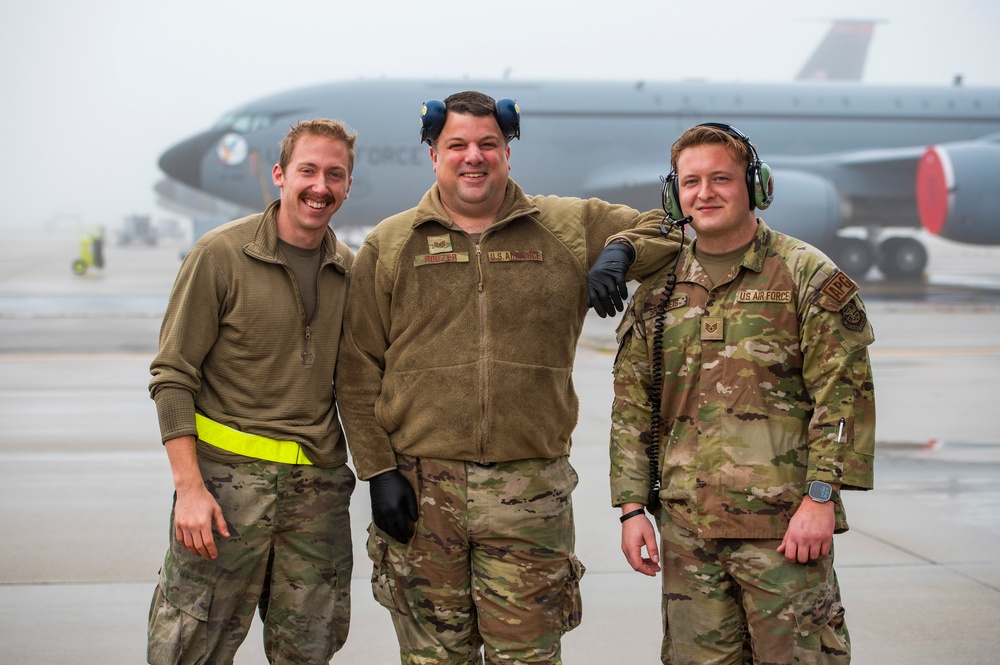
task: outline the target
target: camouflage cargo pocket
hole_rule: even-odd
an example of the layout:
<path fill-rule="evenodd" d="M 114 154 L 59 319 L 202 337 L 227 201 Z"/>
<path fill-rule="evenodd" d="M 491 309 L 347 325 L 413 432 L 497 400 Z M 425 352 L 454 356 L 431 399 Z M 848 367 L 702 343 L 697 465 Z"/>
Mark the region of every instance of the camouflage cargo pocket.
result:
<path fill-rule="evenodd" d="M 796 637 L 793 654 L 796 663 L 809 664 L 850 663 L 850 643 L 844 619 L 844 611 L 835 577 L 831 575 L 828 581 L 793 596 L 791 600 L 796 622 Z"/>
<path fill-rule="evenodd" d="M 148 627 L 147 660 L 154 665 L 176 665 L 184 655 L 204 654 L 207 649 L 207 622 L 213 594 L 213 583 L 185 570 L 177 562 L 169 551 L 160 572 L 160 578 L 150 607 Z"/>
<path fill-rule="evenodd" d="M 373 569 L 371 581 L 373 594 L 376 601 L 385 608 L 396 611 L 396 604 L 394 599 L 395 577 L 388 559 L 388 551 L 389 543 L 373 524 L 370 524 L 367 545 L 367 553 L 373 564 Z"/>
<path fill-rule="evenodd" d="M 574 554 L 570 554 L 569 562 L 570 566 L 570 571 L 563 588 L 561 608 L 562 620 L 562 632 L 568 632 L 580 625 L 582 618 L 582 599 L 580 589 L 580 581 L 585 572 L 585 567 Z"/>

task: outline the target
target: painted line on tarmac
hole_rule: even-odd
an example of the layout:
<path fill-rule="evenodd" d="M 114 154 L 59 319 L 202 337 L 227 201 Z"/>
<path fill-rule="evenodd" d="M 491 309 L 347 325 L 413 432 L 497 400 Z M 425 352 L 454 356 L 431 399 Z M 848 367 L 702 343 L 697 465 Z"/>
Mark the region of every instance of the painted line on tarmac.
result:
<path fill-rule="evenodd" d="M 103 353 L 26 353 L 22 354 L 14 353 L 0 354 L 0 362 L 48 362 L 110 360 L 154 359 L 156 352 L 137 353 L 133 352 Z M 1000 348 L 993 347 L 983 348 L 940 348 L 869 349 L 870 355 L 874 357 L 884 356 L 893 357 L 947 356 L 951 357 L 966 356 L 1000 356 Z M 590 358 L 614 356 L 618 349 L 605 347 L 594 348 L 589 345 L 581 345 L 576 357 Z"/>
<path fill-rule="evenodd" d="M 902 357 L 945 356 L 953 357 L 962 356 L 1000 356 L 1000 348 L 991 347 L 987 348 L 918 348 L 874 349 L 869 347 L 869 352 L 872 357 Z M 578 350 L 577 357 L 587 358 L 613 356 L 617 353 L 617 349 L 602 347 L 595 348 L 589 345 Z"/>
<path fill-rule="evenodd" d="M 869 348 L 870 356 L 983 356 L 989 356 L 1000 355 L 1000 348 L 991 347 L 983 348 L 954 348 L 941 347 L 937 348 L 915 348 L 889 349 Z"/>
<path fill-rule="evenodd" d="M 85 462 L 93 462 L 101 464 L 114 463 L 135 463 L 144 464 L 153 463 L 160 464 L 165 457 L 162 448 L 139 451 L 71 451 L 59 450 L 32 452 L 0 452 L 0 461 L 5 464 L 28 463 L 70 463 L 77 464 Z"/>
<path fill-rule="evenodd" d="M 35 353 L 28 353 L 20 354 L 14 353 L 0 354 L 0 362 L 28 362 L 51 361 L 59 362 L 68 361 L 117 360 L 145 359 L 152 360 L 155 356 L 155 352 L 137 353 L 111 353 L 104 352 L 100 353 L 49 353 L 45 354 Z"/>

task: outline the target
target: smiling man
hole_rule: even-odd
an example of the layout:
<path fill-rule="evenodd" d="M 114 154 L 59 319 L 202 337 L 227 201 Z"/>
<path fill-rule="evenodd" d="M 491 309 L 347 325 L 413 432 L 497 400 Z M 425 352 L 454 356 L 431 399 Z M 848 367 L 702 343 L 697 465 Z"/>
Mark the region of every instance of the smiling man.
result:
<path fill-rule="evenodd" d="M 159 351 L 151 365 L 150 393 L 156 403 L 160 427 L 176 490 L 171 520 L 171 540 L 149 614 L 148 661 L 155 664 L 231 662 L 258 609 L 264 621 L 264 648 L 270 663 L 327 663 L 348 637 L 352 551 L 348 507 L 355 483 L 334 401 L 333 380 L 352 254 L 329 227 L 331 217 L 349 197 L 356 136 L 340 121 L 320 119 L 300 122 L 284 137 L 272 177 L 281 194 L 264 212 L 223 225 L 201 238 L 182 263 L 161 328 Z"/>
<path fill-rule="evenodd" d="M 855 283 L 822 254 L 807 244 L 769 229 L 754 211 L 770 206 L 773 180 L 747 137 L 731 126 L 711 123 L 687 130 L 670 152 L 673 170 L 664 185 L 664 208 L 678 224 L 690 223 L 698 236 L 680 255 L 677 264 L 643 281 L 619 328 L 611 438 L 611 484 L 613 505 L 621 507 L 622 550 L 633 570 L 653 576 L 662 568 L 663 662 L 675 665 L 709 663 L 849 663 L 850 644 L 833 563 L 833 534 L 848 529 L 839 490 L 872 488 L 875 416 L 872 375 L 867 349 L 874 337 Z M 662 541 L 658 542 L 645 510 L 655 515 Z"/>
<path fill-rule="evenodd" d="M 416 207 L 383 221 L 366 239 L 353 268 L 341 356 L 337 368 L 339 404 L 358 476 L 370 483 L 373 517 L 367 549 L 374 563 L 373 591 L 393 617 L 403 663 L 423 665 L 469 663 L 491 663 L 561 663 L 561 636 L 581 619 L 579 581 L 584 569 L 575 555 L 571 495 L 578 481 L 568 457 L 579 408 L 572 381 L 573 360 L 588 304 L 588 267 L 611 307 L 629 268 L 638 276 L 652 272 L 677 252 L 679 234 L 662 238 L 659 211 L 645 214 L 601 201 L 526 195 L 510 177 L 510 140 L 519 133 L 519 113 L 514 102 L 467 91 L 424 105 L 423 134 L 437 180 Z M 605 246 L 613 235 L 624 232 L 624 241 Z"/>

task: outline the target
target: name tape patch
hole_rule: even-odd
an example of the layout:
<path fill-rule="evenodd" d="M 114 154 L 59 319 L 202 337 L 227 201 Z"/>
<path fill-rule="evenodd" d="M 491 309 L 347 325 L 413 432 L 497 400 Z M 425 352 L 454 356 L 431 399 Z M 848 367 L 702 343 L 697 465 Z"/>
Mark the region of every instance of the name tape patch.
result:
<path fill-rule="evenodd" d="M 768 290 L 758 290 L 747 289 L 737 292 L 737 302 L 762 302 L 785 303 L 791 302 L 791 291 Z"/>
<path fill-rule="evenodd" d="M 418 267 L 426 265 L 453 263 L 469 263 L 469 252 L 463 252 L 459 253 L 453 252 L 448 253 L 418 255 L 414 257 L 414 267 Z"/>
<path fill-rule="evenodd" d="M 489 251 L 487 255 L 489 262 L 495 262 L 526 261 L 543 261 L 541 250 L 501 250 L 499 251 Z"/>
<path fill-rule="evenodd" d="M 687 305 L 688 299 L 687 294 L 683 294 L 669 300 L 667 304 L 665 309 L 670 310 L 679 307 Z"/>

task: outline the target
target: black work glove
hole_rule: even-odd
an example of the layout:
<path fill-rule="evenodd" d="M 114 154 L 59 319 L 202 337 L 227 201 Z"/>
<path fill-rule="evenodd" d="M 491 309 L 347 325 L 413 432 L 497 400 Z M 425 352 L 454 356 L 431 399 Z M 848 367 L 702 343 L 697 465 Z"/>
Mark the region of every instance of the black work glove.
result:
<path fill-rule="evenodd" d="M 628 296 L 626 284 L 626 274 L 629 267 L 635 259 L 634 252 L 630 245 L 620 242 L 612 242 L 605 247 L 587 274 L 588 304 L 602 318 L 624 309 L 624 303 Z"/>
<path fill-rule="evenodd" d="M 413 534 L 412 523 L 416 521 L 418 516 L 415 492 L 403 475 L 397 470 L 390 470 L 369 479 L 373 519 L 376 526 L 400 542 L 407 542 Z"/>

